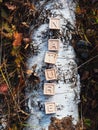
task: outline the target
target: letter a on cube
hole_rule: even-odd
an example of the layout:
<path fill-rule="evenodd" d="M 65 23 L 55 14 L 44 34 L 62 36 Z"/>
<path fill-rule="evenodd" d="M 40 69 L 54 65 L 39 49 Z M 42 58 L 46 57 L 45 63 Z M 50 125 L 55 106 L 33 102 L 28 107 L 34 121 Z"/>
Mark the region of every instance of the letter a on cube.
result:
<path fill-rule="evenodd" d="M 49 39 L 48 42 L 48 50 L 53 51 L 58 51 L 59 49 L 60 40 L 58 39 Z"/>

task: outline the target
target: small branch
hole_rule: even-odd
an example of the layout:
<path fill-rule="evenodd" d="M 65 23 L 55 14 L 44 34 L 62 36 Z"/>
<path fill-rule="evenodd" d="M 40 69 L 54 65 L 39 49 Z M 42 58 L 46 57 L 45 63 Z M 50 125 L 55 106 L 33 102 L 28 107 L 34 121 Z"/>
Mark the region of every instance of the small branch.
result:
<path fill-rule="evenodd" d="M 93 57 L 82 64 L 74 69 L 75 70 L 80 68 L 86 64 L 90 62 L 96 58 L 98 57 L 98 55 L 94 56 L 96 57 Z"/>

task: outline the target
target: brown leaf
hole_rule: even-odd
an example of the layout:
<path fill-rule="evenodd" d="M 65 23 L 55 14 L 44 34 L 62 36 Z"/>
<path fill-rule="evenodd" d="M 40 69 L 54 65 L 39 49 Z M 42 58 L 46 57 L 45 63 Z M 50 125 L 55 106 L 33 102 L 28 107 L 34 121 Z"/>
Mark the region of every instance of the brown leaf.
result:
<path fill-rule="evenodd" d="M 35 6 L 33 4 L 29 3 L 25 3 L 25 5 L 27 5 L 32 11 L 36 11 L 37 10 Z"/>
<path fill-rule="evenodd" d="M 0 88 L 0 93 L 5 94 L 8 90 L 8 88 L 7 83 L 6 85 L 5 83 L 1 85 Z"/>
<path fill-rule="evenodd" d="M 33 71 L 34 70 L 27 70 L 26 73 L 27 75 L 31 75 Z"/>
<path fill-rule="evenodd" d="M 29 38 L 23 38 L 23 41 L 26 43 L 30 43 L 31 41 L 31 39 Z"/>
<path fill-rule="evenodd" d="M 10 3 L 5 3 L 5 7 L 6 5 L 8 9 L 11 10 L 15 10 L 16 8 L 16 6 L 14 5 L 8 4 Z"/>
<path fill-rule="evenodd" d="M 8 130 L 12 130 L 12 128 L 8 128 Z"/>
<path fill-rule="evenodd" d="M 89 71 L 84 71 L 83 76 L 82 74 L 81 80 L 85 80 L 89 78 Z"/>
<path fill-rule="evenodd" d="M 91 104 L 93 109 L 96 108 L 97 104 L 96 100 L 93 100 Z"/>
<path fill-rule="evenodd" d="M 86 13 L 86 10 L 82 8 L 81 9 L 78 5 L 76 8 L 76 14 L 80 14 L 78 15 Z"/>

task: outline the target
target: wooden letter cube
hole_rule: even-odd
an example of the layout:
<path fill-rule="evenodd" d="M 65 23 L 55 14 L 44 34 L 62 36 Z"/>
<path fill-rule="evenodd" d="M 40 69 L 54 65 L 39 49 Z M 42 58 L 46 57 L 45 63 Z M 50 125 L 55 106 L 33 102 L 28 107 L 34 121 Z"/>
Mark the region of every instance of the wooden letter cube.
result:
<path fill-rule="evenodd" d="M 48 42 L 48 50 L 53 51 L 58 51 L 59 49 L 60 40 L 58 39 L 49 39 Z"/>
<path fill-rule="evenodd" d="M 47 81 L 52 80 L 56 80 L 57 78 L 56 71 L 53 67 L 52 69 L 46 69 L 45 72 L 45 76 Z"/>
<path fill-rule="evenodd" d="M 56 104 L 53 102 L 46 102 L 45 105 L 45 110 L 46 114 L 51 114 L 56 113 Z"/>
<path fill-rule="evenodd" d="M 60 19 L 58 18 L 50 18 L 49 27 L 51 29 L 56 29 L 54 30 L 58 29 L 56 30 L 60 29 Z"/>
<path fill-rule="evenodd" d="M 44 94 L 47 95 L 54 95 L 55 93 L 55 84 L 53 83 L 45 83 L 44 86 Z"/>
<path fill-rule="evenodd" d="M 45 63 L 55 64 L 56 62 L 57 57 L 57 53 L 53 52 L 46 52 L 45 57 Z"/>

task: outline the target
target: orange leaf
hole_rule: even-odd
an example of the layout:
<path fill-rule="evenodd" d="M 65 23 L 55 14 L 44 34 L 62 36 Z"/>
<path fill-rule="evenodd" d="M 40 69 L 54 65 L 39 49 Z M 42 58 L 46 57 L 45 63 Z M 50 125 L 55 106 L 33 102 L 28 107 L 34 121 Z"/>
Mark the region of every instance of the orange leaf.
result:
<path fill-rule="evenodd" d="M 22 33 L 15 32 L 14 35 L 13 35 L 15 40 L 13 42 L 13 46 L 20 46 L 21 45 L 22 37 Z"/>

